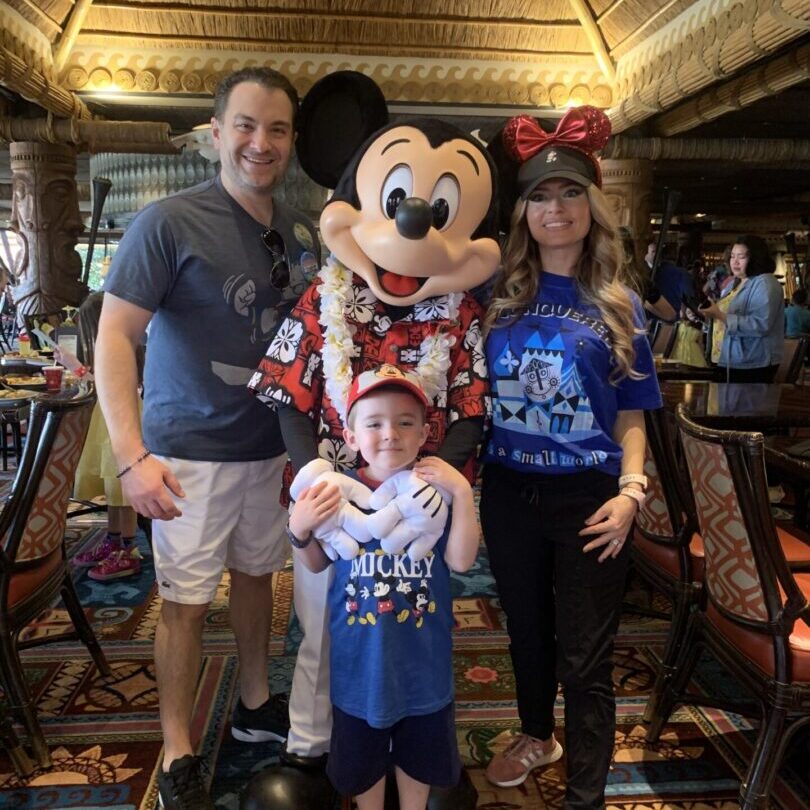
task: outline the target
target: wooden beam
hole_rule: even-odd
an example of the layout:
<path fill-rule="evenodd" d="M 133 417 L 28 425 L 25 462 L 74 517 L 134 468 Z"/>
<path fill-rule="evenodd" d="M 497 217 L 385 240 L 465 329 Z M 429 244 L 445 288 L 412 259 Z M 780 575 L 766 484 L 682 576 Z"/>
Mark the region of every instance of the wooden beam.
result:
<path fill-rule="evenodd" d="M 55 83 L 50 81 L 38 71 L 28 66 L 22 58 L 0 45 L 0 84 L 24 98 L 61 117 L 91 119 L 91 113 L 84 103 L 74 94 Z"/>
<path fill-rule="evenodd" d="M 790 87 L 810 79 L 810 43 L 805 41 L 790 52 L 764 62 L 730 80 L 717 85 L 658 116 L 652 123 L 652 128 L 656 135 L 672 136 L 718 118 L 725 114 L 745 107 L 765 97 L 775 95 Z"/>
<path fill-rule="evenodd" d="M 613 53 L 630 41 L 635 38 L 644 30 L 649 27 L 652 23 L 681 0 L 669 0 L 667 2 L 651 14 L 643 24 L 626 36 L 623 40 L 619 42 L 611 49 L 611 53 Z"/>
<path fill-rule="evenodd" d="M 54 65 L 57 72 L 61 72 L 65 66 L 74 44 L 92 4 L 93 0 L 77 0 L 70 14 L 67 25 L 54 52 Z"/>
<path fill-rule="evenodd" d="M 589 8 L 584 0 L 569 0 L 589 41 L 595 57 L 604 75 L 612 84 L 616 84 L 616 69 L 606 45 L 600 29 L 595 21 Z"/>
<path fill-rule="evenodd" d="M 348 9 L 333 13 L 308 10 L 305 4 L 302 8 L 268 8 L 264 6 L 240 4 L 236 6 L 230 5 L 210 5 L 190 7 L 187 3 L 147 3 L 136 0 L 101 0 L 95 3 L 95 9 L 127 12 L 175 14 L 201 16 L 269 17 L 275 19 L 286 19 L 299 20 L 303 18 L 317 16 L 318 20 L 374 22 L 389 22 L 397 24 L 419 24 L 429 21 L 435 23 L 458 23 L 489 28 L 505 26 L 569 28 L 579 26 L 574 20 L 545 20 L 523 17 L 476 17 L 448 12 L 439 16 L 419 11 L 418 7 L 404 15 L 376 11 L 372 8 L 356 11 Z"/>
<path fill-rule="evenodd" d="M 604 11 L 599 14 L 596 20 L 597 24 L 601 23 L 603 20 L 611 14 L 622 5 L 624 4 L 625 0 L 614 0 Z"/>
<path fill-rule="evenodd" d="M 56 33 L 61 33 L 62 29 L 61 25 L 58 23 L 41 9 L 38 5 L 31 0 L 21 0 L 24 4 L 24 5 L 30 9 Z"/>

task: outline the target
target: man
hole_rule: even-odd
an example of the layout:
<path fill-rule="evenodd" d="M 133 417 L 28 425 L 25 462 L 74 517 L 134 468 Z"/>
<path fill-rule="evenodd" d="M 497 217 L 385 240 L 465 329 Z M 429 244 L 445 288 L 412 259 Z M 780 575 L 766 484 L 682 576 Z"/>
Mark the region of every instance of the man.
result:
<path fill-rule="evenodd" d="M 694 286 L 690 277 L 686 270 L 663 258 L 652 281 L 666 301 L 671 305 L 675 312 L 675 317 L 667 322 L 673 322 L 679 319 L 682 305 L 684 301 L 694 298 Z M 656 242 L 649 242 L 645 256 L 645 261 L 648 267 L 652 269 L 656 248 Z"/>
<path fill-rule="evenodd" d="M 244 387 L 301 288 L 307 285 L 301 267 L 320 265 L 319 247 L 310 222 L 272 196 L 281 181 L 293 150 L 298 96 L 284 76 L 265 68 L 247 68 L 225 78 L 216 91 L 212 135 L 222 163 L 219 177 L 147 207 L 132 223 L 120 245 L 108 278 L 96 353 L 99 392 L 126 497 L 137 511 L 156 520 L 153 532 L 155 569 L 163 604 L 155 642 L 155 658 L 165 750 L 158 781 L 163 807 L 214 808 L 204 787 L 190 737 L 190 722 L 200 662 L 203 620 L 225 565 L 231 573 L 230 614 L 240 659 L 240 700 L 234 711 L 233 734 L 237 739 L 254 742 L 286 739 L 289 722 L 286 698 L 268 694 L 267 647 L 272 612 L 271 573 L 282 568 L 288 555 L 284 530 L 286 514 L 276 501 L 286 456 L 277 420 Z M 144 386 L 143 433 L 139 424 L 136 391 L 135 351 L 150 323 Z"/>
<path fill-rule="evenodd" d="M 785 310 L 785 338 L 799 338 L 810 334 L 810 311 L 807 307 L 808 296 L 806 288 L 797 288 L 793 293 L 791 299 L 791 303 Z"/>

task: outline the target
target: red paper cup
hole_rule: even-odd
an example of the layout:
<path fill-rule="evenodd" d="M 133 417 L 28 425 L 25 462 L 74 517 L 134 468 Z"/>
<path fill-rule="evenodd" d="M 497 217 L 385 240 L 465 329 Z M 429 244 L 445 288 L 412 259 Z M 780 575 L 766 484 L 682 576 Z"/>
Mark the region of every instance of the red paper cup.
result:
<path fill-rule="evenodd" d="M 61 366 L 49 366 L 43 368 L 43 373 L 45 377 L 47 391 L 60 391 L 62 383 L 63 369 Z"/>

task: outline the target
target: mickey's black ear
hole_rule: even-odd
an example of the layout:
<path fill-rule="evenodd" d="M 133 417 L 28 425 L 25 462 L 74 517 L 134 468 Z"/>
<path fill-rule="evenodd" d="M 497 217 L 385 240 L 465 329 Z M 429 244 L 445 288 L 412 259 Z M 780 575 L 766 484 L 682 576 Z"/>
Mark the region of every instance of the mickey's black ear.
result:
<path fill-rule="evenodd" d="M 298 135 L 296 150 L 300 164 L 309 177 L 322 186 L 334 189 L 346 166 L 356 151 L 370 135 L 388 123 L 387 105 L 381 90 L 372 79 L 357 71 L 340 71 L 326 76 L 314 84 L 302 102 L 298 118 Z"/>
<path fill-rule="evenodd" d="M 499 211 L 500 217 L 499 228 L 502 233 L 509 234 L 511 215 L 518 197 L 517 186 L 517 176 L 519 165 L 506 150 L 502 138 L 505 123 L 493 134 L 489 137 L 487 151 L 495 164 L 498 174 L 499 186 Z"/>

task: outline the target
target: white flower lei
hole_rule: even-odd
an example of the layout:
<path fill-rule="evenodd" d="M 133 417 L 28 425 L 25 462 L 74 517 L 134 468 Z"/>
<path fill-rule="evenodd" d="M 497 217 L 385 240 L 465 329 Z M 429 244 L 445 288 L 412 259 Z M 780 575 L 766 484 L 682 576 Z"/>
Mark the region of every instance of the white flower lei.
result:
<path fill-rule="evenodd" d="M 346 418 L 346 405 L 353 378 L 351 361 L 354 353 L 354 330 L 346 320 L 347 301 L 352 281 L 352 272 L 330 255 L 319 275 L 320 279 L 319 292 L 321 300 L 321 310 L 319 322 L 323 328 L 323 348 L 322 352 L 324 383 L 327 394 L 344 422 Z M 447 373 L 450 367 L 450 350 L 456 341 L 454 337 L 438 331 L 423 340 L 420 347 L 421 358 L 414 371 L 419 376 L 428 399 L 434 401 L 438 394 L 448 386 Z M 463 297 L 462 293 L 450 293 L 448 297 L 448 319 L 453 321 L 457 318 L 460 304 Z"/>

